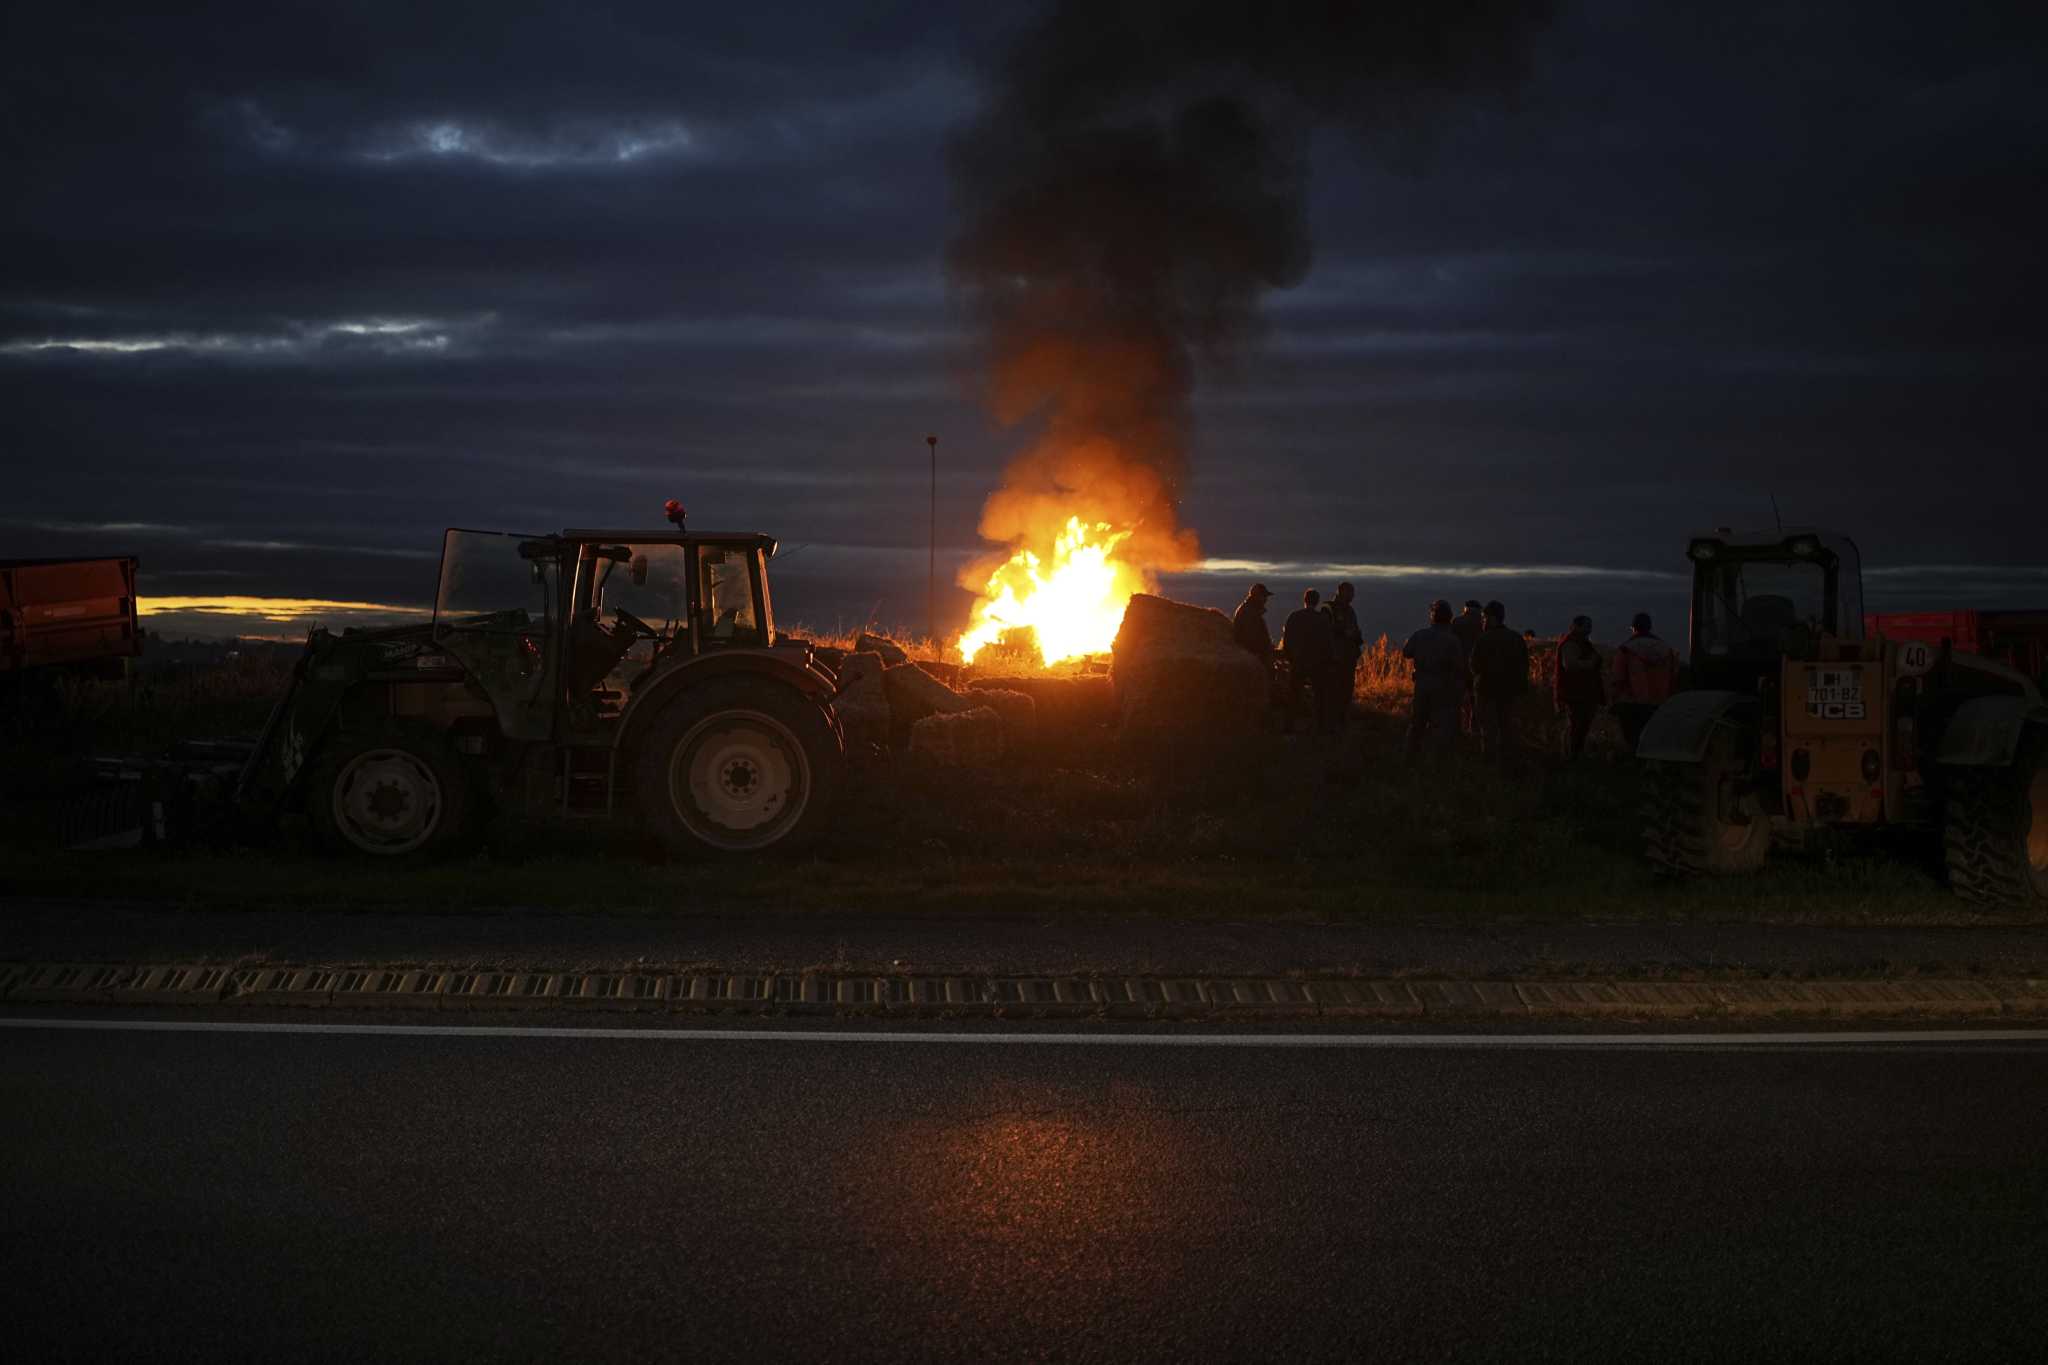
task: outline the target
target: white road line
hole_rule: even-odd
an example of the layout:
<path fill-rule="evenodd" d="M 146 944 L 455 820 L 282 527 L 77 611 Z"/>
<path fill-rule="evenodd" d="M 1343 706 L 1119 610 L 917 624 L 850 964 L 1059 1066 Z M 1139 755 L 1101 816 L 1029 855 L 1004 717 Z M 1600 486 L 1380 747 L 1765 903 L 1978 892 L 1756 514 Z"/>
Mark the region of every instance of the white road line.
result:
<path fill-rule="evenodd" d="M 1749 1033 L 1562 1034 L 1207 1034 L 816 1030 L 497 1026 L 479 1025 L 396 1025 L 3 1017 L 0 1028 L 32 1030 L 547 1039 L 592 1039 L 679 1042 L 749 1042 L 1065 1046 L 1379 1049 L 1453 1048 L 1590 1049 L 1903 1045 L 1979 1043 L 2048 1043 L 2048 1030 L 1927 1030 Z"/>

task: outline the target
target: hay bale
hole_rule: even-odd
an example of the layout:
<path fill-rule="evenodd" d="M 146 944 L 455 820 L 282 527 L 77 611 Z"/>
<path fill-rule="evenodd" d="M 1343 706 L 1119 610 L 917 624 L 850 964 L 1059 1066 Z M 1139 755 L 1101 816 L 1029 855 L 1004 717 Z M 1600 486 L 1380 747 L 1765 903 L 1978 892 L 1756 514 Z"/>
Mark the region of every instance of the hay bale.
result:
<path fill-rule="evenodd" d="M 1036 704 L 1032 697 L 1022 692 L 992 688 L 976 690 L 974 700 L 995 711 L 1003 723 L 1006 746 L 1013 751 L 1021 746 L 1029 744 L 1036 734 Z"/>
<path fill-rule="evenodd" d="M 977 703 L 957 693 L 916 665 L 907 663 L 883 668 L 882 679 L 889 709 L 897 724 L 908 725 L 931 715 L 956 713 L 975 708 Z"/>
<path fill-rule="evenodd" d="M 841 661 L 837 673 L 839 689 L 832 700 L 832 706 L 839 719 L 849 747 L 861 744 L 886 745 L 892 717 L 883 677 L 884 663 L 879 653 L 856 653 L 846 655 Z"/>
<path fill-rule="evenodd" d="M 938 765 L 948 767 L 984 767 L 997 763 L 1002 756 L 1004 744 L 1004 726 L 1002 718 L 993 707 L 981 706 L 962 711 L 934 713 L 910 725 L 910 751 Z"/>
<path fill-rule="evenodd" d="M 967 685 L 971 694 L 977 697 L 989 691 L 1017 692 L 1033 699 L 1036 730 L 1041 737 L 1070 734 L 1097 726 L 1114 723 L 1116 712 L 1114 694 L 1107 676 L 1009 675 L 973 679 Z"/>
<path fill-rule="evenodd" d="M 862 632 L 857 637 L 854 648 L 855 652 L 879 654 L 886 666 L 897 666 L 909 662 L 907 653 L 895 642 L 887 637 Z"/>
<path fill-rule="evenodd" d="M 1252 734 L 1262 727 L 1269 698 L 1269 670 L 1233 640 L 1229 618 L 1219 612 L 1146 594 L 1133 595 L 1113 646 L 1111 672 L 1119 721 L 1126 731 L 1181 735 L 1223 736 Z"/>

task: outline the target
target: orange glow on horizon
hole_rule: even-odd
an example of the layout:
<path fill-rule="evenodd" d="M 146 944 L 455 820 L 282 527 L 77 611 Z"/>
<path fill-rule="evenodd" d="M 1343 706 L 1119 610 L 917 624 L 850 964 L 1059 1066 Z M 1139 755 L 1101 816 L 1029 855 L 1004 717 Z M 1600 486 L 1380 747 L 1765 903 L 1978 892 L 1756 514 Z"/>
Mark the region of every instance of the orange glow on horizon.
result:
<path fill-rule="evenodd" d="M 143 617 L 180 613 L 189 613 L 250 618 L 266 622 L 291 624 L 323 616 L 376 615 L 425 619 L 432 614 L 430 609 L 370 602 L 235 595 L 138 597 L 137 612 Z"/>

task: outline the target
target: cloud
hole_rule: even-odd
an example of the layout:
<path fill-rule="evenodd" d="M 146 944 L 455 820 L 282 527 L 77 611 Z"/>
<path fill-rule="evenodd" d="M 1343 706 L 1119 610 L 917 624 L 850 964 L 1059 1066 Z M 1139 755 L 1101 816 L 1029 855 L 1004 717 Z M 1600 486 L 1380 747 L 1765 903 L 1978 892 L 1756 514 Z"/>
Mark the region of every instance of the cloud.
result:
<path fill-rule="evenodd" d="M 455 325 L 427 320 L 364 319 L 311 323 L 290 323 L 272 333 L 210 334 L 171 332 L 148 335 L 14 339 L 0 344 L 0 355 L 31 356 L 48 351 L 83 356 L 123 356 L 157 351 L 235 359 L 301 358 L 322 353 L 398 355 L 430 354 L 447 350 Z"/>

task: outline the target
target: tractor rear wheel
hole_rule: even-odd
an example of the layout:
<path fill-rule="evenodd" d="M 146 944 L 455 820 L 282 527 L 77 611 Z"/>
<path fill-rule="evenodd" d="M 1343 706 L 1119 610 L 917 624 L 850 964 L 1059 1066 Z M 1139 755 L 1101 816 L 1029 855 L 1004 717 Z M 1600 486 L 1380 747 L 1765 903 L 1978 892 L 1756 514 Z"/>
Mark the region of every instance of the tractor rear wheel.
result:
<path fill-rule="evenodd" d="M 421 854 L 443 847 L 465 827 L 469 803 L 469 780 L 452 748 L 441 734 L 423 726 L 391 725 L 367 731 L 334 735 L 316 757 L 307 776 L 306 811 L 321 840 L 340 850 L 387 858 Z"/>
<path fill-rule="evenodd" d="M 1760 871 L 1768 856 L 1771 840 L 1770 820 L 1753 793 L 1739 789 L 1747 767 L 1735 736 L 1725 731 L 1715 735 L 1699 763 L 1644 761 L 1642 777 L 1642 807 L 1646 856 L 1659 871 L 1681 875 L 1738 875 Z"/>
<path fill-rule="evenodd" d="M 2011 765 L 2001 768 L 1950 769 L 1947 774 L 1943 827 L 1945 862 L 1951 887 L 1966 900 L 2003 908 L 2038 908 L 2048 903 L 2048 727 L 2036 725 L 2027 728 Z"/>
<path fill-rule="evenodd" d="M 637 801 L 651 829 L 677 852 L 743 853 L 800 847 L 821 829 L 841 780 L 844 749 L 825 709 L 792 688 L 772 681 L 726 678 L 694 688 L 673 699 L 655 720 L 634 762 L 633 781 Z"/>

